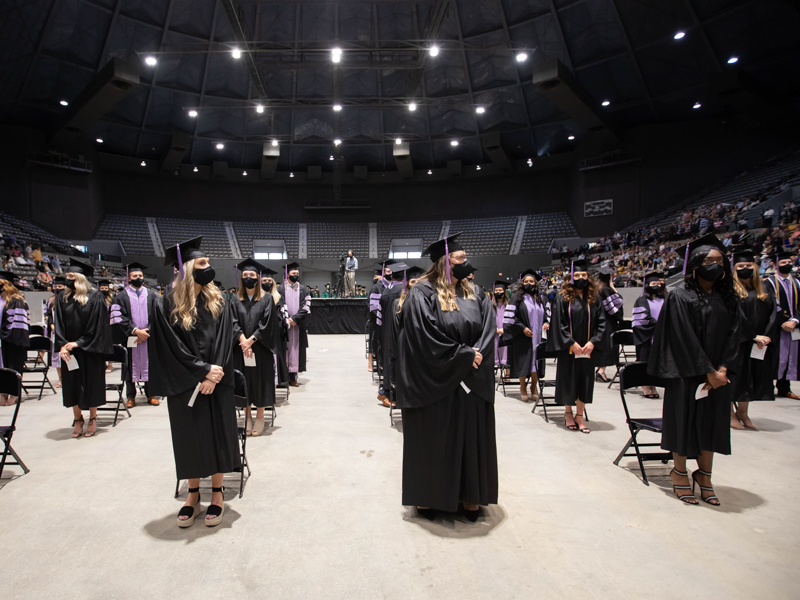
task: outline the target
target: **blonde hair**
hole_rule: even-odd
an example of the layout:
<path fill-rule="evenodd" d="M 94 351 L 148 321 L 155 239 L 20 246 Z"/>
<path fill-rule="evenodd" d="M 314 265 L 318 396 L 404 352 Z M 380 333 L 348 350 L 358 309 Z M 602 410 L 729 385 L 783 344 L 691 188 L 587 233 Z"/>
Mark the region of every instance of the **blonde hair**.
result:
<path fill-rule="evenodd" d="M 2 297 L 7 301 L 11 299 L 19 299 L 24 300 L 24 296 L 14 284 L 10 281 L 6 280 L 2 280 L 3 282 L 3 288 Z"/>
<path fill-rule="evenodd" d="M 63 297 L 65 304 L 74 294 L 75 301 L 81 305 L 86 305 L 89 299 L 89 295 L 94 288 L 85 276 L 81 273 L 74 273 L 75 289 L 74 291 L 65 285 L 65 292 Z"/>
<path fill-rule="evenodd" d="M 179 275 L 175 276 L 173 291 L 173 306 L 170 316 L 172 323 L 177 324 L 180 320 L 182 327 L 186 330 L 192 330 L 197 319 L 195 284 L 193 276 L 194 258 L 183 265 L 185 279 L 181 280 Z M 219 317 L 224 307 L 224 296 L 213 282 L 201 287 L 200 295 L 204 299 L 206 307 L 211 313 L 215 320 Z"/>
<path fill-rule="evenodd" d="M 252 268 L 242 270 L 242 276 L 239 281 L 238 298 L 241 302 L 248 298 L 247 289 L 244 285 L 244 281 L 243 280 L 245 272 L 255 272 Z M 258 283 L 254 290 L 255 290 L 253 296 L 254 301 L 260 301 L 264 294 L 263 290 L 261 287 L 260 274 L 256 272 L 258 274 Z"/>
<path fill-rule="evenodd" d="M 447 278 L 447 261 L 449 261 L 449 256 L 445 255 L 433 264 L 424 274 L 420 276 L 419 281 L 424 280 L 430 282 L 436 292 L 440 305 L 442 311 L 447 312 L 459 309 L 457 305 L 454 290 L 451 286 Z M 466 278 L 457 282 L 456 286 L 460 287 L 464 293 L 464 297 L 471 300 L 475 298 L 472 286 Z"/>
<path fill-rule="evenodd" d="M 277 288 L 279 287 L 277 283 L 272 276 L 266 275 L 261 278 L 264 279 L 268 279 L 272 281 L 272 286 L 270 290 L 270 293 L 273 299 L 275 306 L 277 307 L 281 299 L 281 295 Z"/>
<path fill-rule="evenodd" d="M 754 267 L 753 274 L 750 280 L 750 284 L 752 288 L 756 293 L 758 300 L 763 301 L 767 300 L 767 294 L 763 289 L 758 269 Z M 740 278 L 739 279 L 737 269 L 732 267 L 733 275 L 734 290 L 739 297 L 743 299 L 748 296 L 748 291 Z"/>

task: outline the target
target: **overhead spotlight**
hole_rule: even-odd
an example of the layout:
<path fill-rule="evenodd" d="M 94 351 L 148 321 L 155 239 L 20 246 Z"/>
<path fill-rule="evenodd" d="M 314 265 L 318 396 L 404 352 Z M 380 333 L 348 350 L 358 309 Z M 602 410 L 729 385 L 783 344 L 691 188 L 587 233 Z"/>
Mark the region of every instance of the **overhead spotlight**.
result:
<path fill-rule="evenodd" d="M 236 59 L 242 58 L 241 57 L 241 52 L 238 48 L 234 48 L 231 53 L 233 58 Z"/>
<path fill-rule="evenodd" d="M 610 105 L 610 101 L 606 100 L 605 100 L 601 103 L 602 105 L 602 106 L 606 107 Z"/>
<path fill-rule="evenodd" d="M 451 140 L 450 145 L 454 147 L 459 145 L 459 144 L 458 140 Z"/>
<path fill-rule="evenodd" d="M 516 56 L 516 60 L 520 63 L 526 61 L 528 57 L 527 53 L 523 52 L 519 52 Z"/>
<path fill-rule="evenodd" d="M 188 110 L 188 115 L 193 118 L 197 117 L 198 115 L 198 111 L 196 110 L 190 110 L 189 112 Z"/>
<path fill-rule="evenodd" d="M 429 52 L 430 56 L 434 57 L 438 56 L 439 52 L 439 47 L 435 45 L 430 47 Z"/>
<path fill-rule="evenodd" d="M 279 143 L 277 139 L 273 139 L 271 143 L 272 146 L 274 147 L 278 146 Z"/>
<path fill-rule="evenodd" d="M 292 172 L 290 172 L 289 176 L 290 178 L 294 178 L 294 173 Z"/>
<path fill-rule="evenodd" d="M 338 104 L 334 104 L 333 106 L 333 110 L 337 112 L 341 111 L 342 109 L 342 105 Z"/>
<path fill-rule="evenodd" d="M 483 114 L 485 113 L 485 109 L 483 106 L 480 106 L 476 107 L 476 113 L 479 114 Z"/>
<path fill-rule="evenodd" d="M 64 100 L 60 100 L 59 104 L 62 106 L 68 106 L 68 101 Z"/>
<path fill-rule="evenodd" d="M 481 166 L 480 165 L 476 165 L 476 171 L 480 171 L 481 170 Z"/>
<path fill-rule="evenodd" d="M 673 37 L 675 40 L 679 40 L 685 37 L 686 33 L 682 31 L 678 31 Z"/>
<path fill-rule="evenodd" d="M 399 138 L 396 138 L 395 143 L 398 145 L 400 145 L 402 142 L 401 138 L 397 137 Z"/>
<path fill-rule="evenodd" d="M 141 165 L 139 166 L 146 167 L 146 163 L 143 159 L 140 164 Z"/>
<path fill-rule="evenodd" d="M 700 102 L 696 102 L 692 107 L 694 109 L 698 109 L 702 106 Z"/>
<path fill-rule="evenodd" d="M 429 169 L 427 172 L 428 175 L 432 175 L 432 170 Z"/>
<path fill-rule="evenodd" d="M 193 169 L 193 173 L 194 171 L 195 173 L 199 171 L 198 167 L 195 166 Z"/>
<path fill-rule="evenodd" d="M 151 66 L 155 66 L 157 63 L 157 59 L 153 56 L 147 56 L 144 61 L 146 65 Z"/>
<path fill-rule="evenodd" d="M 531 158 L 530 157 L 527 161 L 527 165 L 530 167 L 534 166 L 533 165 L 533 162 Z"/>
<path fill-rule="evenodd" d="M 330 155 L 329 160 L 332 161 L 334 160 L 334 156 L 332 155 Z"/>
<path fill-rule="evenodd" d="M 264 106 L 260 104 L 256 106 L 256 112 L 259 113 L 259 114 L 264 112 Z"/>
<path fill-rule="evenodd" d="M 247 172 L 245 169 L 242 174 L 243 176 L 247 176 Z"/>
<path fill-rule="evenodd" d="M 342 50 L 339 48 L 334 48 L 332 51 L 332 61 L 335 63 L 339 63 L 341 60 L 342 54 Z"/>
<path fill-rule="evenodd" d="M 738 63 L 739 58 L 735 56 L 731 56 L 727 61 L 728 64 L 735 64 L 737 61 Z"/>
<path fill-rule="evenodd" d="M 224 149 L 224 144 L 222 143 L 217 143 L 216 145 L 216 149 L 220 150 Z"/>
<path fill-rule="evenodd" d="M 338 138 L 334 140 L 334 145 L 338 147 L 342 142 L 340 138 L 339 140 Z"/>
<path fill-rule="evenodd" d="M 413 112 L 414 111 L 417 109 L 417 105 L 415 102 L 411 102 L 408 106 L 409 111 Z M 63 101 L 62 102 L 63 104 Z"/>
<path fill-rule="evenodd" d="M 572 141 L 573 139 L 574 141 L 575 137 L 574 135 L 570 135 L 569 137 L 568 135 L 568 140 Z"/>
<path fill-rule="evenodd" d="M 96 141 L 97 143 L 101 144 L 105 141 L 101 138 L 97 138 Z"/>

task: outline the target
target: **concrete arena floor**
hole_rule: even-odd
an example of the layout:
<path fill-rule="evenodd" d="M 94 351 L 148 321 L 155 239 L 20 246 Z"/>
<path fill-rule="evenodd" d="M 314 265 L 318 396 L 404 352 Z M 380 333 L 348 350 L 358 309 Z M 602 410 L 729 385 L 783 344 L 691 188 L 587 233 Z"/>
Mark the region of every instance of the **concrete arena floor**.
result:
<path fill-rule="evenodd" d="M 611 463 L 628 436 L 618 392 L 598 383 L 590 415 L 591 435 L 566 431 L 560 418 L 547 423 L 511 390 L 507 398 L 498 393 L 496 406 L 501 502 L 474 526 L 459 518 L 428 523 L 400 504 L 402 433 L 389 426 L 388 410 L 378 405 L 364 356 L 362 336 L 312 336 L 308 371 L 279 412 L 275 427 L 247 444 L 253 473 L 240 500 L 237 480 L 229 476 L 224 525 L 211 529 L 198 522 L 189 530 L 179 530 L 174 519 L 185 497 L 174 499 L 174 467 L 166 406 L 137 405 L 131 418 L 111 428 L 108 413 L 102 414 L 96 438 L 71 440 L 71 414 L 53 394 L 23 401 L 14 446 L 32 471 L 22 477 L 19 467 L 8 467 L 0 483 L 3 596 L 7 598 L 340 598 L 344 599 L 407 598 L 673 598 L 684 596 L 736 598 L 797 598 L 796 558 L 800 555 L 796 504 L 800 475 L 797 461 L 800 402 L 788 400 L 753 405 L 751 412 L 761 432 L 732 432 L 734 455 L 717 459 L 713 476 L 722 507 L 683 505 L 672 496 L 666 465 L 650 463 L 651 486 L 643 485 L 633 458 L 616 467 Z M 635 399 L 639 416 L 659 415 L 660 402 Z M 8 419 L 11 409 L 1 408 L 0 421 Z M 203 505 L 211 498 L 205 480 Z"/>

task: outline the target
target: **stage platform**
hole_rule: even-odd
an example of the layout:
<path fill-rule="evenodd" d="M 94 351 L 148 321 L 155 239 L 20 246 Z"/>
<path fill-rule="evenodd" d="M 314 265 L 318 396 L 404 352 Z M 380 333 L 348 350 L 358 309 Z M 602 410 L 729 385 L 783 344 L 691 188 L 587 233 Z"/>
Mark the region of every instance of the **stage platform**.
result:
<path fill-rule="evenodd" d="M 308 330 L 309 334 L 364 334 L 369 312 L 369 300 L 365 298 L 311 298 L 311 317 Z"/>

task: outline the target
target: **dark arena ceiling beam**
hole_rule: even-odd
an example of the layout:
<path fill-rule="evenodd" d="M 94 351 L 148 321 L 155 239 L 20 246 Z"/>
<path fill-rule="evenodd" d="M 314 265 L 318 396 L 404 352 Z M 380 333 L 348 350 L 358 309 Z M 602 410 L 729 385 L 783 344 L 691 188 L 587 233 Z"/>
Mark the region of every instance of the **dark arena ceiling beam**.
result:
<path fill-rule="evenodd" d="M 244 49 L 249 48 L 248 35 L 243 22 L 239 16 L 239 8 L 236 0 L 222 0 L 222 4 L 232 26 L 236 40 L 244 45 Z M 266 101 L 268 96 L 266 87 L 262 80 L 253 55 L 249 52 L 244 52 L 243 54 L 254 86 L 259 99 Z"/>

